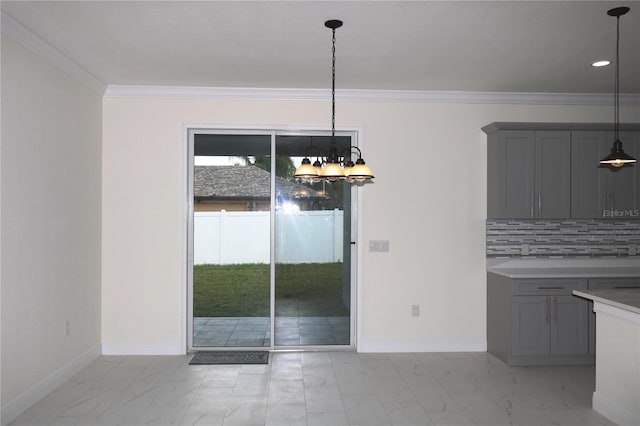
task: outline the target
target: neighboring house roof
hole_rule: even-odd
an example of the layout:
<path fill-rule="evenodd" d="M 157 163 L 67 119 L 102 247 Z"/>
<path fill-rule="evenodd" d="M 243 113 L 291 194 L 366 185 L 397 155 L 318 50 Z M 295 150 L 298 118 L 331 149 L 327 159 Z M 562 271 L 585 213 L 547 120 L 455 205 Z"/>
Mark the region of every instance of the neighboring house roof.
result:
<path fill-rule="evenodd" d="M 270 173 L 255 166 L 235 166 L 194 166 L 194 197 L 199 198 L 270 198 Z M 276 176 L 276 190 L 279 195 L 289 199 L 329 198 L 320 192 L 301 184 L 287 181 Z"/>

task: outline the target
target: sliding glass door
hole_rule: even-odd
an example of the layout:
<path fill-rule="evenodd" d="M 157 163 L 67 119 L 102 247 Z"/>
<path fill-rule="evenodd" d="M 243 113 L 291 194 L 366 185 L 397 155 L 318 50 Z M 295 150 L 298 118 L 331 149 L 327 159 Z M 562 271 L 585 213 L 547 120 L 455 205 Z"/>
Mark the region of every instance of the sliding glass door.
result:
<path fill-rule="evenodd" d="M 344 182 L 304 184 L 296 183 L 293 177 L 295 169 L 292 165 L 299 165 L 308 146 L 329 146 L 329 137 L 304 135 L 292 136 L 283 135 L 276 138 L 276 163 L 281 165 L 275 181 L 276 206 L 275 263 L 275 346 L 305 346 L 350 345 L 351 279 L 350 255 L 351 227 L 350 215 L 351 207 L 351 194 L 350 185 Z M 340 137 L 337 144 L 349 147 L 350 137 Z"/>
<path fill-rule="evenodd" d="M 329 137 L 316 133 L 288 134 L 283 132 L 227 131 L 201 129 L 190 131 L 190 167 L 189 184 L 192 200 L 189 230 L 189 349 L 233 348 L 348 347 L 353 345 L 351 243 L 351 189 L 348 183 L 301 183 L 292 178 L 309 145 L 328 145 Z M 338 136 L 338 145 L 348 147 L 352 142 L 353 134 Z"/>
<path fill-rule="evenodd" d="M 201 133 L 194 136 L 192 185 L 193 191 L 192 338 L 193 349 L 212 347 L 271 347 L 271 248 L 271 174 L 266 170 L 251 164 L 251 159 L 270 159 L 271 134 Z"/>

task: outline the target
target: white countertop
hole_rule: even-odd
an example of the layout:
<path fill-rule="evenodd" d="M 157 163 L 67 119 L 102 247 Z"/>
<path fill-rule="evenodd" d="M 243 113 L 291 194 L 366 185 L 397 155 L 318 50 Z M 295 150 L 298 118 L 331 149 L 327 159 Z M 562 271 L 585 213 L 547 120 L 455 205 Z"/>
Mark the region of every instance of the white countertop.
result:
<path fill-rule="evenodd" d="M 640 277 L 640 256 L 621 258 L 583 258 L 549 259 L 538 258 L 528 259 L 524 258 L 510 259 L 487 267 L 487 271 L 510 278 L 615 278 Z"/>
<path fill-rule="evenodd" d="M 616 289 L 584 290 L 574 290 L 573 294 L 580 297 L 612 306 L 628 311 L 640 314 L 640 288 L 636 289 Z"/>

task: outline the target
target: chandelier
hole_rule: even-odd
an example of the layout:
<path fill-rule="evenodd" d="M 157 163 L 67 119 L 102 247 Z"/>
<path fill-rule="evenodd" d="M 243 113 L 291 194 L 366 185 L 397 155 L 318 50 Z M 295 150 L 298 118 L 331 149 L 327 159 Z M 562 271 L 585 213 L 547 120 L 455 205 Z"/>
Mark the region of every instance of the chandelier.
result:
<path fill-rule="evenodd" d="M 610 16 L 616 17 L 617 23 L 615 69 L 614 92 L 614 142 L 610 154 L 600 160 L 600 164 L 605 164 L 614 167 L 621 167 L 627 164 L 631 165 L 636 162 L 636 159 L 625 153 L 622 147 L 622 143 L 619 139 L 619 129 L 620 125 L 619 120 L 619 47 L 620 34 L 619 27 L 620 16 L 624 15 L 631 10 L 627 7 L 617 7 L 610 10 L 606 13 Z"/>
<path fill-rule="evenodd" d="M 336 29 L 342 26 L 343 22 L 339 20 L 329 20 L 325 22 L 325 26 L 332 30 L 332 77 L 331 100 L 332 109 L 331 140 L 328 153 L 317 147 L 310 145 L 307 149 L 301 164 L 295 171 L 294 177 L 299 180 L 307 182 L 334 182 L 342 180 L 352 183 L 363 183 L 374 178 L 370 169 L 363 160 L 361 150 L 355 146 L 351 146 L 339 152 L 336 144 L 335 129 L 335 67 L 336 57 L 335 53 Z M 308 157 L 316 155 L 313 165 Z M 352 161 L 355 156 L 356 162 Z"/>

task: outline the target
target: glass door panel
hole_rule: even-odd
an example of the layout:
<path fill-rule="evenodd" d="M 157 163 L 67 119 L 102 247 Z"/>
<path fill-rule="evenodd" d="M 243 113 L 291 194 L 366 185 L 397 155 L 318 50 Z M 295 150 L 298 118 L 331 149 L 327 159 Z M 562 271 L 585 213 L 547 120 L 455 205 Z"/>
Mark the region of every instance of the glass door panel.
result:
<path fill-rule="evenodd" d="M 351 186 L 345 182 L 304 184 L 296 182 L 293 176 L 309 145 L 328 146 L 329 136 L 295 136 L 277 135 L 276 140 L 275 174 L 275 306 L 274 345 L 281 347 L 302 346 L 351 345 L 351 262 L 350 258 L 351 224 Z M 336 139 L 340 149 L 351 145 L 350 136 L 341 136 Z"/>
<path fill-rule="evenodd" d="M 193 165 L 193 242 L 192 347 L 196 349 L 222 347 L 271 347 L 271 320 L 271 178 L 269 170 L 271 147 L 271 134 L 220 134 L 194 134 Z"/>

